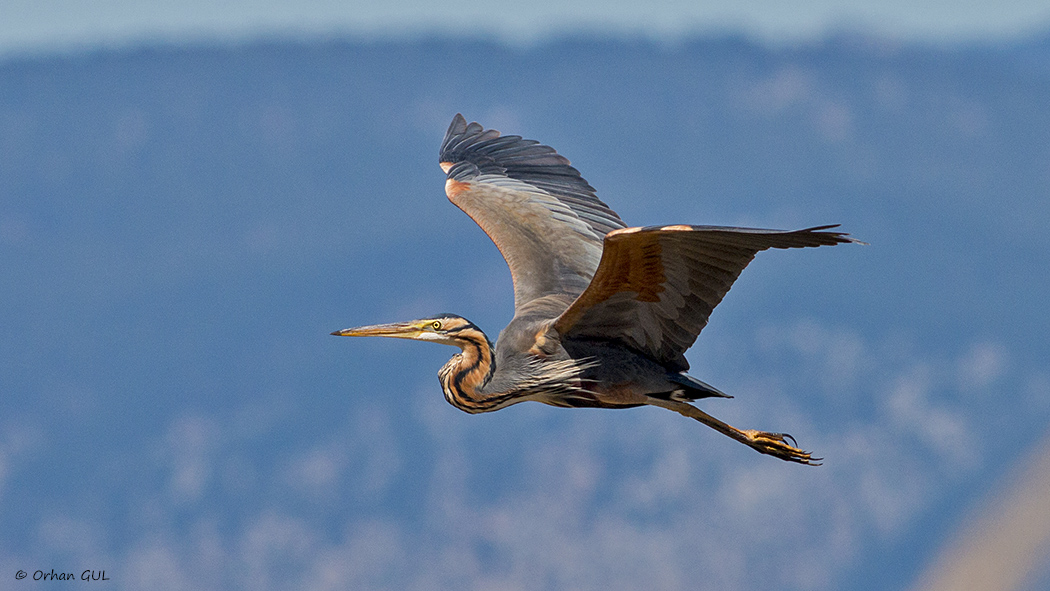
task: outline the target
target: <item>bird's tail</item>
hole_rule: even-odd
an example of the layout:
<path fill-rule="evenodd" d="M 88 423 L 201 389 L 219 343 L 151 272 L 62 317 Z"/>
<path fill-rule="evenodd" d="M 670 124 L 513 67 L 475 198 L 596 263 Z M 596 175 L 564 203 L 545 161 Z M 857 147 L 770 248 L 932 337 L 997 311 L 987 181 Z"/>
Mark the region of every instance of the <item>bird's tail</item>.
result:
<path fill-rule="evenodd" d="M 699 380 L 682 372 L 668 374 L 668 379 L 676 384 L 682 386 L 682 390 L 674 392 L 672 396 L 676 399 L 684 401 L 691 401 L 704 398 L 716 397 L 725 398 L 733 398 L 731 396 L 706 383 Z"/>

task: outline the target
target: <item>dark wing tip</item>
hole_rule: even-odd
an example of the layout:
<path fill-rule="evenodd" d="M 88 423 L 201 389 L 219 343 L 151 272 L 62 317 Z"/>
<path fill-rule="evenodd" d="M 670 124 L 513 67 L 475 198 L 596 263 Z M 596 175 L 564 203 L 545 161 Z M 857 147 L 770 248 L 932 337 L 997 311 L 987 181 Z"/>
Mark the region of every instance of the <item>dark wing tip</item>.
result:
<path fill-rule="evenodd" d="M 442 145 L 442 150 L 443 150 L 450 137 L 463 134 L 466 130 L 467 124 L 466 120 L 461 113 L 457 113 L 454 117 L 445 135 L 445 138 Z"/>
<path fill-rule="evenodd" d="M 801 234 L 805 233 L 817 237 L 821 240 L 827 240 L 827 242 L 821 242 L 821 245 L 828 245 L 850 243 L 864 245 L 869 245 L 869 243 L 853 238 L 847 233 L 826 231 L 840 227 L 840 224 L 832 224 L 808 228 L 795 232 Z"/>
<path fill-rule="evenodd" d="M 564 157 L 551 147 L 517 135 L 501 135 L 499 131 L 486 129 L 476 122 L 469 122 L 458 113 L 453 119 L 442 143 L 439 160 L 448 179 L 468 183 L 483 175 L 513 179 L 530 185 L 537 190 L 554 196 L 590 226 L 599 238 L 611 231 L 625 226 L 617 214 L 596 196 L 596 191 Z"/>
<path fill-rule="evenodd" d="M 453 119 L 443 139 L 440 151 L 440 162 L 453 164 L 466 161 L 472 163 L 480 169 L 487 165 L 496 165 L 500 168 L 498 172 L 509 175 L 508 170 L 519 172 L 543 172 L 550 174 L 580 178 L 579 172 L 570 166 L 569 160 L 559 154 L 552 147 L 514 135 L 503 136 L 498 130 L 486 129 L 477 122 L 468 123 L 462 114 L 457 114 Z"/>
<path fill-rule="evenodd" d="M 439 160 L 449 179 L 468 182 L 480 175 L 498 175 L 524 182 L 538 189 L 559 197 L 563 202 L 577 206 L 589 216 L 588 220 L 600 235 L 624 226 L 618 215 L 596 197 L 596 191 L 564 157 L 551 147 L 517 135 L 501 135 L 499 131 L 485 128 L 476 122 L 468 122 L 461 114 L 457 114 L 450 125 L 441 146 Z"/>
<path fill-rule="evenodd" d="M 462 159 L 458 157 L 471 146 L 487 139 L 495 139 L 499 137 L 499 132 L 494 130 L 486 130 L 476 122 L 468 123 L 462 114 L 457 113 L 450 124 L 441 145 L 440 156 L 440 162 L 456 163 Z"/>
<path fill-rule="evenodd" d="M 721 226 L 687 225 L 653 226 L 630 228 L 619 230 L 609 235 L 607 239 L 621 239 L 633 233 L 672 232 L 701 232 L 707 242 L 714 244 L 724 243 L 738 245 L 743 244 L 761 250 L 772 248 L 790 248 L 826 246 L 849 243 L 867 245 L 867 243 L 851 237 L 846 233 L 827 230 L 840 227 L 838 223 L 791 231 L 768 229 Z"/>

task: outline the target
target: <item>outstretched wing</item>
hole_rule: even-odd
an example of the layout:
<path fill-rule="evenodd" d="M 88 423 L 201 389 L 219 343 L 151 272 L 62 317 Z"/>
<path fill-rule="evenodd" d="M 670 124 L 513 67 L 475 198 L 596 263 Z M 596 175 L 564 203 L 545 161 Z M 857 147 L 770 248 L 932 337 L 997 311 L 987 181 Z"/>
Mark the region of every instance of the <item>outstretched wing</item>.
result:
<path fill-rule="evenodd" d="M 759 251 L 771 248 L 815 247 L 856 241 L 844 233 L 825 231 L 838 226 L 824 226 L 794 231 L 679 225 L 672 226 L 620 229 L 606 236 L 600 265 L 590 285 L 554 322 L 553 327 L 564 338 L 586 338 L 618 341 L 672 368 L 689 369 L 684 354 L 705 326 L 712 311 L 723 298 L 739 275 Z"/>
<path fill-rule="evenodd" d="M 539 297 L 552 294 L 568 294 L 574 297 L 583 292 L 592 279 L 602 254 L 604 236 L 610 231 L 626 227 L 618 215 L 595 196 L 595 191 L 569 162 L 552 148 L 517 136 L 501 136 L 498 131 L 485 129 L 477 123 L 469 123 L 457 113 L 450 126 L 441 145 L 440 162 L 447 175 L 446 190 L 449 199 L 472 218 L 489 236 L 500 250 L 511 271 L 514 287 L 516 309 Z"/>

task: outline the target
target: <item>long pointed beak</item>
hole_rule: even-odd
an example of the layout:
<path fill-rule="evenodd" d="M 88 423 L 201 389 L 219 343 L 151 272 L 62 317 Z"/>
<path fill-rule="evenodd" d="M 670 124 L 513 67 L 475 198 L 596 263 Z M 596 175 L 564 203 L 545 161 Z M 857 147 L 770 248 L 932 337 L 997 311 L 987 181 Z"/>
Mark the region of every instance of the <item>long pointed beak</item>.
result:
<path fill-rule="evenodd" d="M 411 322 L 402 322 L 400 323 L 395 323 L 365 326 L 353 328 L 349 328 L 329 333 L 335 336 L 346 336 L 359 337 L 374 336 L 398 338 L 415 339 L 421 332 L 417 323 Z"/>

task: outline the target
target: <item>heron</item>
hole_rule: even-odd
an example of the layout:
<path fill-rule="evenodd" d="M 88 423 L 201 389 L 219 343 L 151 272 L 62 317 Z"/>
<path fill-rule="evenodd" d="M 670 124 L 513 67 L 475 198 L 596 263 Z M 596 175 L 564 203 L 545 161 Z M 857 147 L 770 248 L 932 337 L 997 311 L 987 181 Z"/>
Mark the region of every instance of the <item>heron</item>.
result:
<path fill-rule="evenodd" d="M 737 429 L 690 404 L 704 398 L 732 398 L 720 390 L 688 374 L 686 354 L 738 276 L 760 251 L 861 242 L 827 225 L 792 231 L 697 225 L 628 227 L 563 155 L 537 141 L 483 127 L 456 114 L 441 143 L 439 163 L 446 176 L 445 191 L 449 200 L 473 219 L 492 240 L 510 268 L 514 295 L 514 315 L 494 344 L 480 328 L 462 316 L 446 313 L 416 320 L 343 329 L 330 334 L 355 337 L 378 336 L 440 343 L 461 349 L 437 373 L 446 401 L 467 413 L 491 412 L 528 400 L 558 407 L 623 409 L 648 405 L 667 409 L 696 420 L 764 454 L 800 464 L 819 465 L 821 459 L 799 448 L 796 439 L 785 433 Z"/>

